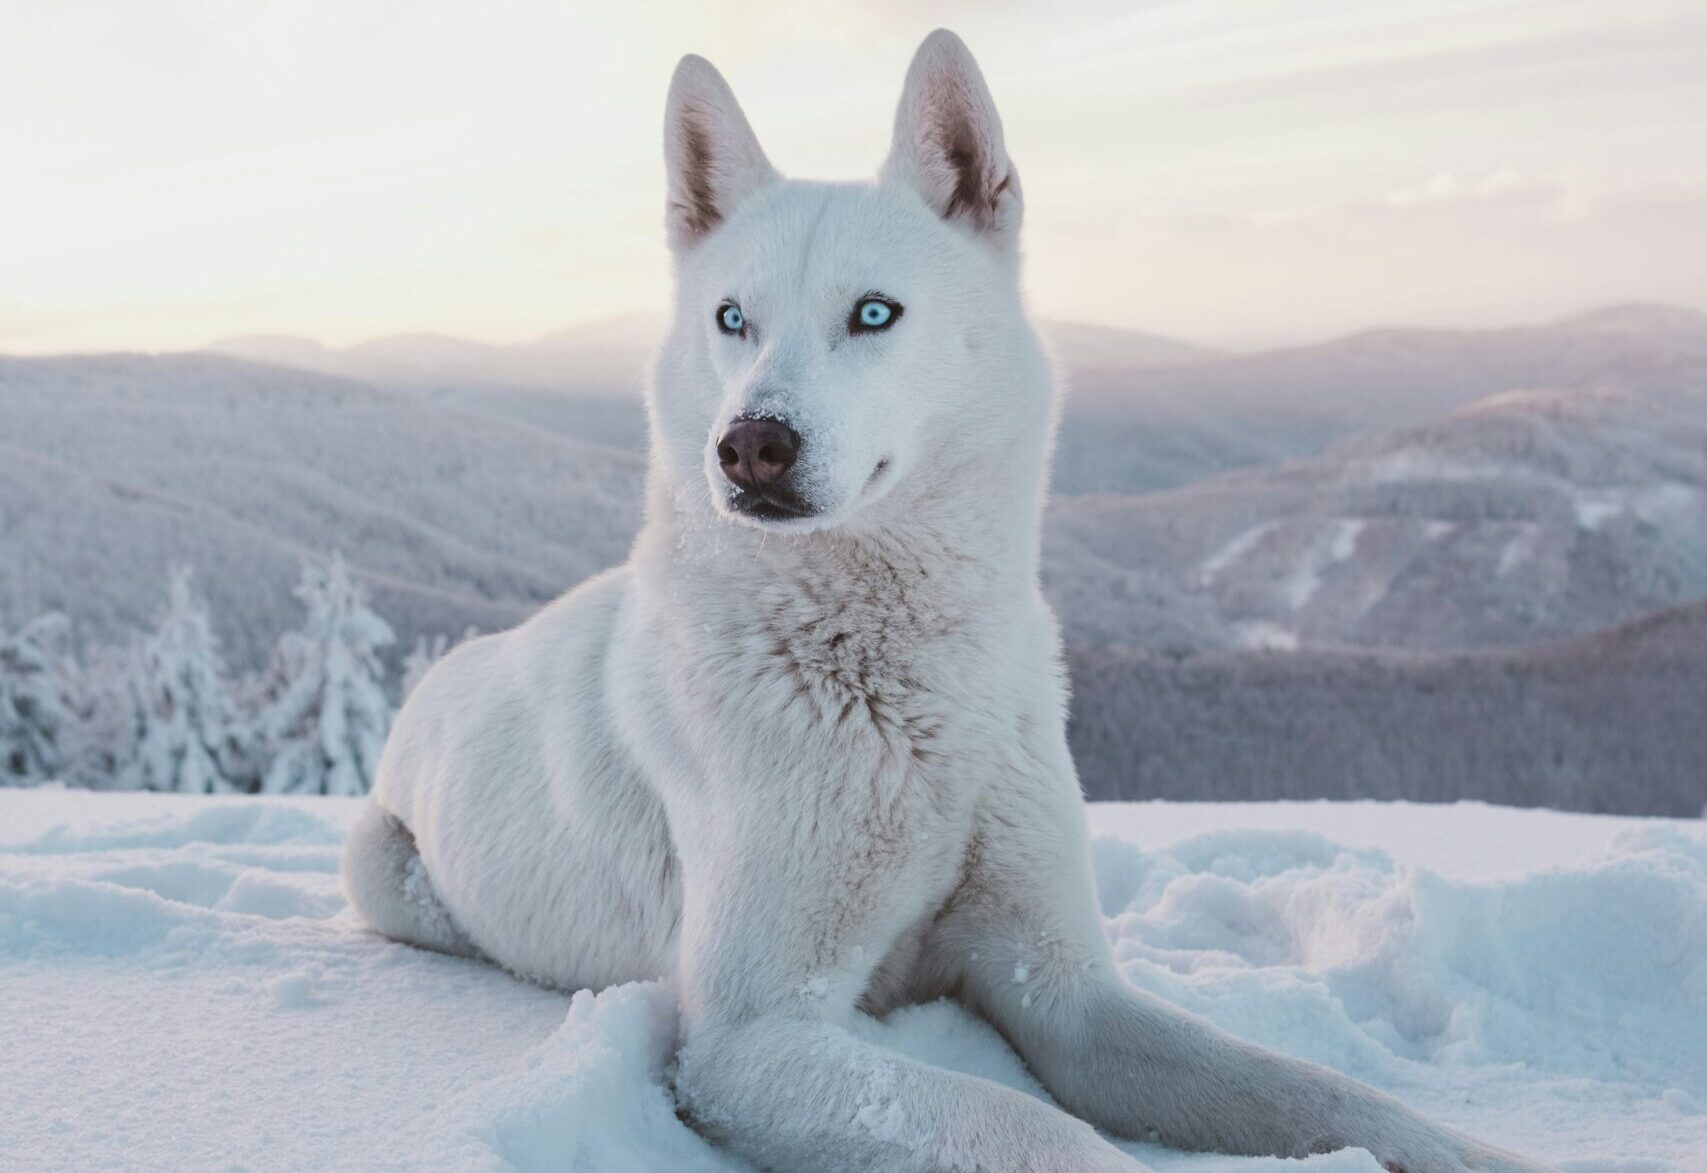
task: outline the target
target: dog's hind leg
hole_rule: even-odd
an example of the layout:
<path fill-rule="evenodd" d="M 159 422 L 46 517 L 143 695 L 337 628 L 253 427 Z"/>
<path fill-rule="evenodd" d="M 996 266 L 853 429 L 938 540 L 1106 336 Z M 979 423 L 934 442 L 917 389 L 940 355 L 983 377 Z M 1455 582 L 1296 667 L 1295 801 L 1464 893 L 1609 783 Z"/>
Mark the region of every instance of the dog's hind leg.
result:
<path fill-rule="evenodd" d="M 348 834 L 342 857 L 342 878 L 346 898 L 368 923 L 389 937 L 432 950 L 474 958 L 480 953 L 456 926 L 437 897 L 410 830 L 401 821 L 371 800 Z"/>

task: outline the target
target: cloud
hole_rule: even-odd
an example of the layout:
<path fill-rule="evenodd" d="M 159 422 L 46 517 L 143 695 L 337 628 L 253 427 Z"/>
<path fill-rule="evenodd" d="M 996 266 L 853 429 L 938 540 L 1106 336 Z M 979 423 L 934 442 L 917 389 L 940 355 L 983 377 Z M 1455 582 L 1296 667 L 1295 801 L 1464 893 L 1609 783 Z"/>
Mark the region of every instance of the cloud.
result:
<path fill-rule="evenodd" d="M 1436 98 L 1472 104 L 1485 99 L 1470 84 L 1514 74 L 1615 69 L 1632 82 L 1651 77 L 1655 61 L 1669 62 L 1693 73 L 1699 68 L 1699 53 L 1707 44 L 1707 13 L 1685 12 L 1652 21 L 1604 22 L 1585 28 L 1492 36 L 1482 41 L 1371 52 L 1355 60 L 1276 67 L 1241 78 L 1208 86 L 1181 99 L 1188 104 L 1261 104 L 1323 98 L 1352 103 L 1376 91 L 1430 86 Z M 1460 33 L 1474 34 L 1473 24 Z"/>
<path fill-rule="evenodd" d="M 1707 255 L 1707 185 L 1653 184 L 1606 188 L 1555 178 L 1497 171 L 1473 178 L 1439 174 L 1371 199 L 1239 213 L 1152 213 L 1127 220 L 1117 234 L 1069 223 L 1045 225 L 1030 247 L 1035 300 L 1066 316 L 1115 322 L 1101 307 L 1115 305 L 1153 329 L 1226 345 L 1269 345 L 1338 333 L 1373 324 L 1406 323 L 1463 326 L 1543 319 L 1618 300 L 1660 300 L 1707 309 L 1707 266 L 1677 263 L 1680 257 Z"/>

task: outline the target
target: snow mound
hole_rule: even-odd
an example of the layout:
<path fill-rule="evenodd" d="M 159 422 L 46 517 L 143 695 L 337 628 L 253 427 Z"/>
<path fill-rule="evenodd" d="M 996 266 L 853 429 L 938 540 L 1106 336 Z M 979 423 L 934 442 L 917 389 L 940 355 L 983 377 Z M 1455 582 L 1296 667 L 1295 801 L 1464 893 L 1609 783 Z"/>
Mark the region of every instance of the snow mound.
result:
<path fill-rule="evenodd" d="M 192 812 L 166 817 L 143 818 L 88 830 L 60 822 L 34 838 L 0 846 L 1 851 L 36 853 L 81 853 L 131 848 L 171 848 L 204 843 L 225 845 L 320 844 L 336 847 L 342 840 L 342 828 L 323 817 L 298 807 L 245 801 L 210 803 Z"/>
<path fill-rule="evenodd" d="M 661 982 L 647 982 L 573 994 L 565 1022 L 550 1036 L 522 1056 L 520 1070 L 473 1088 L 454 1106 L 444 1149 L 472 1158 L 473 1166 L 495 1169 L 558 1169 L 628 1171 L 670 1169 L 688 1173 L 734 1170 L 746 1167 L 714 1150 L 678 1119 L 664 1076 L 674 1045 L 677 1015 L 673 999 Z"/>
<path fill-rule="evenodd" d="M 1151 854 L 1115 838 L 1096 841 L 1099 886 L 1118 960 L 1129 979 L 1163 997 L 1199 1011 L 1246 1037 L 1382 1083 L 1400 1059 L 1447 1071 L 1508 1064 L 1566 1077 L 1595 1071 L 1662 1087 L 1707 1087 L 1707 841 L 1658 826 L 1615 836 L 1607 859 L 1575 868 L 1556 868 L 1494 882 L 1457 883 L 1374 850 L 1351 851 L 1309 833 L 1246 831 L 1204 834 Z"/>
<path fill-rule="evenodd" d="M 13 1076 L 0 1098 L 0 1148 L 12 1168 L 705 1171 L 745 1169 L 679 1121 L 669 1087 L 678 1022 L 668 987 L 651 981 L 569 996 L 524 984 L 487 965 L 415 951 L 371 935 L 345 910 L 337 888 L 337 843 L 359 806 L 342 800 L 263 801 L 37 791 L 0 793 L 0 1049 Z M 1467 1130 L 1581 1173 L 1697 1173 L 1707 1167 L 1707 826 L 1456 807 L 1325 804 L 1231 808 L 1155 804 L 1091 808 L 1099 896 L 1118 962 L 1132 982 L 1250 1039 L 1345 1070 Z M 859 1036 L 915 1058 L 1046 1095 L 998 1034 L 947 1001 L 855 1023 Z M 1295 1164 L 1126 1146 L 1155 1169 L 1210 1173 L 1375 1173 L 1368 1154 L 1344 1151 Z M 1522 836 L 1499 870 L 1472 861 L 1493 825 Z"/>

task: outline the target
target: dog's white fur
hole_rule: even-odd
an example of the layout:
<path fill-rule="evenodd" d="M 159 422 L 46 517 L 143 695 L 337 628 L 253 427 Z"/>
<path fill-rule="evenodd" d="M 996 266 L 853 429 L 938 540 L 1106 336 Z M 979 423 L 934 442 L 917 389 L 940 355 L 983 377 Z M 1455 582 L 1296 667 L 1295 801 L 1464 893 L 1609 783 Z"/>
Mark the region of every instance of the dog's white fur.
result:
<path fill-rule="evenodd" d="M 722 77 L 701 58 L 683 59 L 668 96 L 669 235 L 676 259 L 677 313 L 651 383 L 647 520 L 627 565 L 585 583 L 515 630 L 464 644 L 427 675 L 397 718 L 372 800 L 344 856 L 349 899 L 383 933 L 428 947 L 489 958 L 526 977 L 572 989 L 667 975 L 678 988 L 682 1014 L 676 1096 L 696 1128 L 765 1168 L 788 1170 L 1137 1170 L 1092 1128 L 1197 1149 L 1296 1156 L 1355 1144 L 1408 1173 L 1534 1169 L 1414 1115 L 1388 1097 L 1322 1068 L 1256 1049 L 1128 987 L 1114 967 L 1094 903 L 1082 804 L 1064 735 L 1065 696 L 1055 623 L 1037 588 L 1039 524 L 1055 410 L 1046 362 L 1022 309 L 1016 261 L 1022 197 L 986 85 L 961 41 L 940 31 L 925 40 L 906 79 L 891 156 L 875 184 L 785 182 L 770 166 Z M 857 1041 L 843 1028 L 853 1014 L 953 995 L 997 1025 L 1068 1113 L 985 1081 L 934 1068 Z M 803 438 L 796 477 L 812 518 L 768 523 L 734 514 L 715 450 L 722 429 L 741 414 L 786 419 Z M 871 290 L 901 302 L 905 313 L 887 333 L 850 334 L 847 314 Z M 750 328 L 744 338 L 721 333 L 713 319 L 725 298 L 739 302 Z"/>

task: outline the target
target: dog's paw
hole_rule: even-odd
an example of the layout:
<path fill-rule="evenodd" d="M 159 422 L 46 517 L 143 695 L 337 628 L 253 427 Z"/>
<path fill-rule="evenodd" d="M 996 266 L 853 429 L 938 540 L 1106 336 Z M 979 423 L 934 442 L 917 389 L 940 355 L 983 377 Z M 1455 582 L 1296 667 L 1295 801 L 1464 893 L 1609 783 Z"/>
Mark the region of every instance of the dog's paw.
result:
<path fill-rule="evenodd" d="M 1331 1135 L 1351 1146 L 1367 1150 L 1388 1173 L 1558 1173 L 1545 1164 L 1485 1144 L 1454 1129 L 1428 1119 L 1385 1095 L 1363 1088 L 1343 1102 L 1343 1111 L 1336 1114 Z"/>
<path fill-rule="evenodd" d="M 1553 1168 L 1512 1153 L 1474 1145 L 1464 1158 L 1465 1166 L 1473 1173 L 1558 1173 Z"/>
<path fill-rule="evenodd" d="M 1368 1146 L 1381 1162 L 1386 1173 L 1557 1173 L 1549 1167 L 1508 1152 L 1493 1149 L 1471 1141 L 1446 1138 L 1438 1142 L 1418 1144 L 1413 1142 L 1396 1147 L 1377 1145 Z"/>

